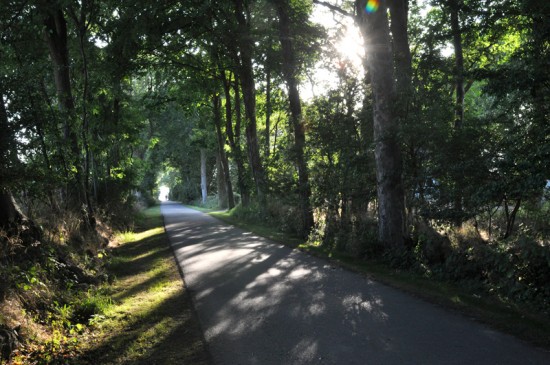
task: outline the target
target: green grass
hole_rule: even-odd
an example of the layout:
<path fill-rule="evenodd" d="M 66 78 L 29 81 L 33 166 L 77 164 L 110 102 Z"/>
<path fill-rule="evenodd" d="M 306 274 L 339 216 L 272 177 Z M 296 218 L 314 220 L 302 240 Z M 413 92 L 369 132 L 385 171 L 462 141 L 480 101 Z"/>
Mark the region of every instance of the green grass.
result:
<path fill-rule="evenodd" d="M 78 364 L 170 364 L 174 363 L 209 364 L 210 359 L 205 346 L 198 321 L 194 314 L 190 297 L 186 292 L 165 233 L 159 207 L 154 207 L 143 212 L 139 220 L 137 231 L 120 233 L 118 237 L 119 246 L 113 250 L 110 271 L 117 279 L 105 289 L 112 301 L 101 317 L 94 320 L 94 327 Z"/>
<path fill-rule="evenodd" d="M 361 260 L 342 253 L 331 251 L 319 245 L 308 243 L 302 240 L 279 231 L 275 227 L 242 221 L 233 216 L 228 212 L 212 212 L 211 215 L 233 225 L 240 227 L 277 242 L 324 259 L 392 287 L 405 291 L 414 296 L 461 313 L 466 316 L 487 324 L 496 329 L 510 334 L 538 346 L 550 349 L 550 319 L 548 315 L 534 310 L 527 305 L 516 305 L 504 302 L 495 297 L 473 292 L 448 282 L 439 281 L 406 271 L 392 269 L 382 262 Z"/>
<path fill-rule="evenodd" d="M 238 219 L 231 215 L 230 211 L 215 211 L 208 214 L 225 222 L 242 228 L 252 232 L 261 236 L 286 245 L 290 247 L 295 248 L 305 244 L 304 240 L 289 235 L 278 230 L 274 227 L 256 223 L 253 223 Z"/>
<path fill-rule="evenodd" d="M 197 205 L 184 204 L 184 206 L 206 213 L 216 212 L 221 211 L 217 208 L 210 208 Z"/>

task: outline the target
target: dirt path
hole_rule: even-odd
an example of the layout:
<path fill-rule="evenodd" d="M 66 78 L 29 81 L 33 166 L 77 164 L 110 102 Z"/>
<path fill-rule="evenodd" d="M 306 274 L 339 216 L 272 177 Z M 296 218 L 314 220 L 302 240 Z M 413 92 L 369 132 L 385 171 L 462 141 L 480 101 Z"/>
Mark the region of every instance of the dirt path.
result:
<path fill-rule="evenodd" d="M 333 267 L 327 262 L 277 244 L 221 222 L 207 215 L 173 203 L 165 203 L 162 207 L 167 231 L 195 305 L 215 364 L 447 364 L 550 364 L 550 353 L 536 349 L 509 336 L 498 333 L 482 325 L 340 268 Z"/>

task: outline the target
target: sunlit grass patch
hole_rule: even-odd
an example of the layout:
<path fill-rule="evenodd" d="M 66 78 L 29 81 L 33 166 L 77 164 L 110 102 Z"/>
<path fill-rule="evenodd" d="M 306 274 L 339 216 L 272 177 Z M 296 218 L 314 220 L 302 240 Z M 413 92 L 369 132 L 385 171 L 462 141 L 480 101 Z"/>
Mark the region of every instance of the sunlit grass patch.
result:
<path fill-rule="evenodd" d="M 193 314 L 190 300 L 187 295 L 164 230 L 160 210 L 158 208 L 146 210 L 140 223 L 141 231 L 124 233 L 125 242 L 114 249 L 111 265 L 112 274 L 117 278 L 108 289 L 113 302 L 105 311 L 102 317 L 97 319 L 94 324 L 97 329 L 89 343 L 82 360 L 82 364 L 116 364 L 181 363 L 208 364 L 208 356 L 204 346 L 199 325 Z"/>
<path fill-rule="evenodd" d="M 123 232 L 117 233 L 115 237 L 118 242 L 122 244 L 123 243 L 134 242 L 135 240 L 135 233 L 132 231 L 127 231 Z"/>
<path fill-rule="evenodd" d="M 122 244 L 127 243 L 140 241 L 151 237 L 157 235 L 164 233 L 164 227 L 157 227 L 138 233 L 131 231 L 122 232 L 116 235 L 118 242 Z"/>

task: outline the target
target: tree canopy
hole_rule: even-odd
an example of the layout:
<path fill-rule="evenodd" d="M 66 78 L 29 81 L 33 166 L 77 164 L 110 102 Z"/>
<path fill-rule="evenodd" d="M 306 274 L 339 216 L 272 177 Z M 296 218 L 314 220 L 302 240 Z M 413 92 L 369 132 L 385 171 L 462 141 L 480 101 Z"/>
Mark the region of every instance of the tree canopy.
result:
<path fill-rule="evenodd" d="M 47 230 L 48 214 L 78 213 L 82 227 L 93 231 L 97 219 L 139 199 L 155 200 L 161 184 L 170 187 L 170 198 L 188 203 L 213 201 L 221 207 L 253 209 L 258 220 L 271 222 L 284 231 L 363 258 L 390 252 L 403 261 L 403 252 L 422 252 L 422 260 L 444 264 L 449 257 L 449 234 L 471 226 L 477 239 L 487 243 L 519 236 L 529 237 L 535 245 L 547 248 L 549 227 L 550 135 L 550 9 L 547 3 L 530 0 L 334 1 L 288 0 L 173 1 L 7 0 L 0 4 L 0 132 L 0 225 L 5 228 L 24 216 L 38 222 Z M 356 33 L 361 35 L 357 49 L 342 50 L 338 44 Z M 353 54 L 364 54 L 364 60 L 354 63 Z"/>

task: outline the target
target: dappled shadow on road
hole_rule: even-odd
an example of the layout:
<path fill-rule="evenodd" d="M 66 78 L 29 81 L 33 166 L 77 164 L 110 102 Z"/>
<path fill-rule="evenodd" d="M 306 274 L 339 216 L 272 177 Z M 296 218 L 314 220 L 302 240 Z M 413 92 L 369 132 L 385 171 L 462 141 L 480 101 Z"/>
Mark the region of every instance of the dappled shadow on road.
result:
<path fill-rule="evenodd" d="M 221 364 L 407 364 L 521 363 L 523 345 L 500 335 L 495 335 L 483 327 L 362 277 L 318 259 L 280 245 L 186 208 L 174 206 L 163 208 L 165 223 L 176 257 L 181 264 L 215 362 Z M 534 365 L 541 359 L 548 360 L 548 356 L 540 353 L 531 353 Z"/>
<path fill-rule="evenodd" d="M 288 248 L 212 219 L 196 219 L 186 215 L 184 222 L 176 222 L 166 216 L 166 224 L 177 257 L 183 263 L 186 280 L 192 289 L 197 311 L 209 314 L 201 317 L 207 340 L 214 345 L 219 342 L 233 353 L 241 351 L 247 356 L 246 363 L 254 364 L 287 363 L 340 363 L 340 356 L 347 356 L 354 347 L 367 346 L 390 351 L 392 346 L 384 338 L 369 338 L 358 335 L 363 327 L 383 326 L 389 317 L 384 311 L 384 304 L 376 289 L 364 278 L 366 290 L 351 293 L 342 290 L 348 273 L 323 261 L 313 259 Z M 331 332 L 335 328 L 342 328 L 348 333 L 344 337 L 320 335 L 324 332 Z M 338 312 L 340 316 L 334 316 L 334 311 Z M 253 353 L 249 349 L 260 349 Z M 221 363 L 232 363 L 224 359 Z M 347 364 L 355 363 L 350 359 Z"/>

